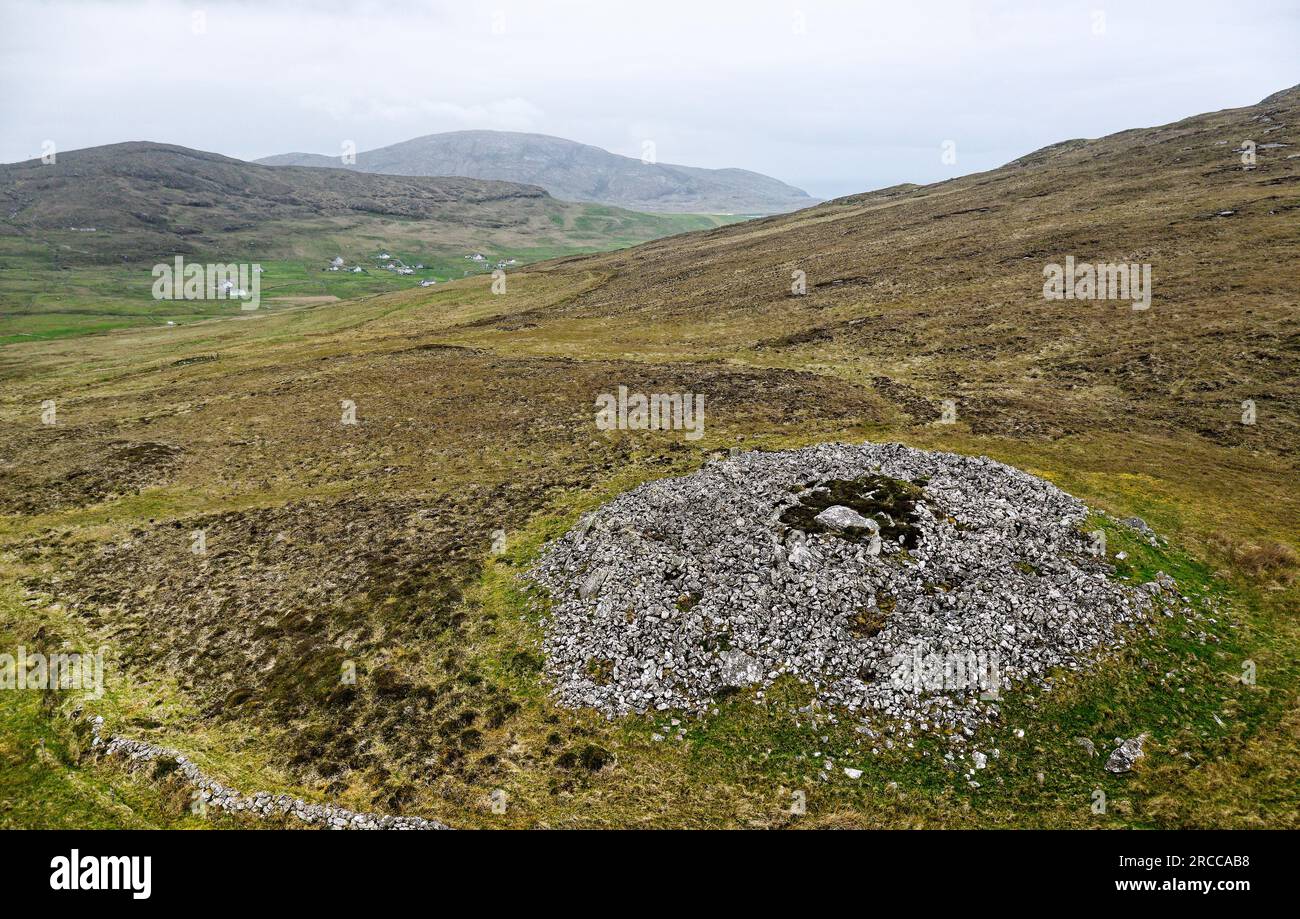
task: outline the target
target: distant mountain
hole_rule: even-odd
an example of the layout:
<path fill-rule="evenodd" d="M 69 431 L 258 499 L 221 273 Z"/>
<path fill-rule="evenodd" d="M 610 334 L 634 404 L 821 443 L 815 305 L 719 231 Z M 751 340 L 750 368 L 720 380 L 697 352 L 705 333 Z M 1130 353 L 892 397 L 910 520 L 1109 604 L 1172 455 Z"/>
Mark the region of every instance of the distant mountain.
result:
<path fill-rule="evenodd" d="M 216 154 L 161 143 L 128 142 L 59 153 L 53 165 L 34 160 L 0 166 L 0 200 L 10 223 L 55 227 L 97 223 L 110 226 L 173 227 L 177 232 L 235 229 L 244 221 L 363 213 L 420 218 L 446 215 L 450 210 L 508 201 L 518 202 L 549 197 L 540 187 L 465 178 L 399 178 L 344 171 L 326 173 L 311 169 L 272 169 Z"/>
<path fill-rule="evenodd" d="M 433 134 L 358 154 L 355 164 L 344 166 L 340 158 L 306 153 L 291 153 L 264 158 L 255 162 L 271 166 L 341 167 L 372 173 L 415 176 L 463 176 L 539 185 L 559 199 L 600 203 L 642 211 L 689 213 L 763 214 L 788 212 L 819 203 L 805 192 L 765 175 L 741 169 L 708 169 L 661 163 L 649 164 L 593 146 L 546 135 L 482 130 Z"/>
<path fill-rule="evenodd" d="M 21 236 L 59 244 L 60 257 L 85 262 L 151 259 L 162 253 L 251 253 L 266 257 L 332 252 L 352 240 L 369 240 L 366 246 L 398 245 L 404 240 L 448 249 L 545 247 L 556 254 L 612 248 L 687 230 L 715 226 L 719 219 L 641 214 L 557 200 L 535 185 L 460 177 L 411 177 L 332 169 L 263 166 L 215 154 L 162 143 L 130 142 L 58 153 L 52 165 L 36 160 L 0 165 L 0 236 Z"/>

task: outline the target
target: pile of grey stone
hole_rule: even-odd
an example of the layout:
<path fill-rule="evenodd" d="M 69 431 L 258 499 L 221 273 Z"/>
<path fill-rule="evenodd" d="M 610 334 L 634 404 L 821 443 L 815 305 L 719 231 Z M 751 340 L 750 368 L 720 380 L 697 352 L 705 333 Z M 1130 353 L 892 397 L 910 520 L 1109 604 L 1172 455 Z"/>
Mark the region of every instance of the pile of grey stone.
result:
<path fill-rule="evenodd" d="M 205 814 L 208 808 L 259 818 L 290 818 L 318 828 L 369 830 L 422 830 L 449 829 L 446 825 L 423 818 L 362 813 L 330 805 L 314 804 L 287 795 L 264 792 L 245 795 L 207 776 L 191 760 L 175 751 L 156 745 L 115 735 L 104 738 L 102 715 L 91 718 L 92 750 L 96 755 L 124 757 L 133 767 L 163 759 L 173 762 L 186 784 L 193 789 L 193 810 Z"/>
<path fill-rule="evenodd" d="M 745 689 L 761 700 L 769 684 L 787 674 L 814 686 L 819 706 L 885 716 L 875 720 L 896 730 L 968 735 L 995 714 L 1002 692 L 1060 667 L 1078 669 L 1106 649 L 1124 644 L 1124 625 L 1146 617 L 1170 589 L 1161 584 L 1135 585 L 1116 580 L 1084 527 L 1088 512 L 1084 504 L 1046 481 L 990 459 L 916 450 L 899 444 L 821 445 L 795 451 L 734 453 L 689 475 L 642 484 L 594 511 L 546 549 L 528 576 L 552 593 L 544 643 L 547 676 L 561 705 L 596 708 L 611 716 L 652 711 L 708 712 L 721 696 Z M 915 501 L 879 504 L 879 493 L 905 493 Z M 838 494 L 855 496 L 856 507 L 832 504 Z"/>

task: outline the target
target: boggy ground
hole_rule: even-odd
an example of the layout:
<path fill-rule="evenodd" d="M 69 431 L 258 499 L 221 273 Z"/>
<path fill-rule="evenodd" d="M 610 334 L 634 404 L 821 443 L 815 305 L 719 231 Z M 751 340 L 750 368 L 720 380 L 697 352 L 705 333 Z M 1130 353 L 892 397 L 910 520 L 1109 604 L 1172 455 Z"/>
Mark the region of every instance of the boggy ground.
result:
<path fill-rule="evenodd" d="M 1297 161 L 1261 149 L 1258 169 L 1244 172 L 1234 149 L 1244 140 L 1294 142 L 1295 91 L 1256 107 L 1047 150 L 996 171 L 930 187 L 887 190 L 764 221 L 652 243 L 623 253 L 551 262 L 510 276 L 506 295 L 493 296 L 486 279 L 274 314 L 1 348 L 0 625 L 4 648 L 109 647 L 109 687 L 104 699 L 1 693 L 0 824 L 191 825 L 182 796 L 83 757 L 84 739 L 67 716 L 77 708 L 105 715 L 109 730 L 178 747 L 227 784 L 474 826 L 1294 826 L 1300 809 L 1295 558 L 1300 328 L 1294 272 Z M 976 788 L 929 743 L 879 749 L 786 683 L 759 704 L 742 692 L 702 720 L 671 714 L 611 721 L 550 704 L 538 654 L 546 599 L 516 580 L 543 544 L 600 501 L 643 480 L 697 469 L 712 451 L 869 438 L 992 456 L 1046 477 L 1099 509 L 1142 516 L 1172 544 L 1161 549 L 1100 518 L 1121 577 L 1172 573 L 1203 616 L 1163 618 L 1092 672 L 1056 674 L 1050 691 L 1013 692 L 984 740 L 990 761 Z M 1043 301 L 1041 267 L 1064 258 L 1152 261 L 1157 292 L 1148 312 L 1109 302 Z M 594 398 L 622 385 L 634 392 L 702 392 L 707 433 L 597 431 Z M 1132 775 L 1112 777 L 1101 766 L 1116 738 L 1148 732 L 1147 755 Z M 794 269 L 808 272 L 808 296 L 789 294 Z M 41 424 L 42 401 L 56 401 L 58 424 Z M 1243 399 L 1258 405 L 1256 424 L 1240 424 Z M 938 423 L 944 399 L 956 403 L 956 423 Z M 1094 789 L 1107 792 L 1108 812 L 1092 813 Z M 506 792 L 506 813 L 492 810 L 493 790 Z M 506 531 L 505 553 L 492 554 L 495 530 Z"/>

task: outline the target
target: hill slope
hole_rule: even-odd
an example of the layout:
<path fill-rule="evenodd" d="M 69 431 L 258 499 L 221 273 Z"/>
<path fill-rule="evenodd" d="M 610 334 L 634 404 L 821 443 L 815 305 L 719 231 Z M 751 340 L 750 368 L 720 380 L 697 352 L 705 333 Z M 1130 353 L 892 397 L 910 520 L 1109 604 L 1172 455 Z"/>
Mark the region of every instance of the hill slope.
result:
<path fill-rule="evenodd" d="M 345 167 L 372 173 L 420 176 L 472 176 L 539 185 L 560 199 L 603 203 L 635 210 L 692 213 L 764 214 L 793 211 L 817 203 L 807 193 L 765 175 L 741 169 L 708 169 L 668 164 L 649 164 L 596 147 L 546 135 L 493 131 L 463 131 L 428 135 L 356 155 L 355 165 Z M 340 158 L 299 152 L 260 159 L 258 163 L 279 166 L 341 166 Z"/>
<path fill-rule="evenodd" d="M 36 160 L 0 167 L 0 337 L 61 336 L 144 322 L 182 321 L 207 315 L 201 304 L 188 304 L 179 312 L 151 300 L 148 267 L 179 255 L 262 263 L 280 297 L 355 297 L 434 278 L 441 281 L 487 270 L 500 259 L 520 264 L 570 253 L 600 251 L 725 222 L 724 218 L 679 214 L 652 215 L 555 199 L 537 186 L 490 180 L 376 175 L 339 169 L 273 168 L 171 145 L 139 142 L 64 152 L 49 166 Z M 401 281 L 390 274 L 321 274 L 329 259 L 341 255 L 349 265 L 376 267 L 372 257 L 385 250 L 427 271 Z M 464 261 L 474 251 L 491 257 L 482 263 Z"/>
<path fill-rule="evenodd" d="M 89 244 L 115 234 L 146 250 L 141 257 L 152 257 L 159 251 L 235 250 L 247 244 L 245 235 L 270 222 L 287 224 L 342 219 L 358 222 L 369 218 L 424 221 L 441 232 L 464 236 L 467 231 L 535 230 L 540 234 L 574 218 L 590 216 L 589 210 L 556 200 L 539 187 L 509 182 L 455 177 L 408 177 L 370 174 L 341 169 L 269 168 L 215 154 L 164 144 L 133 142 L 59 153 L 56 164 L 44 165 L 38 160 L 0 166 L 0 206 L 6 216 L 0 232 L 8 235 L 91 227 L 100 235 L 80 237 Z M 679 229 L 676 223 L 626 213 L 614 216 L 646 226 L 642 239 Z M 267 257 L 280 251 L 276 240 L 269 236 L 259 244 Z"/>
<path fill-rule="evenodd" d="M 464 331 L 464 343 L 522 350 L 592 322 L 610 326 L 599 347 L 664 357 L 681 349 L 768 366 L 815 368 L 872 388 L 918 424 L 938 418 L 941 400 L 957 400 L 960 418 L 978 431 L 1058 436 L 1101 427 L 1130 431 L 1141 421 L 1163 431 L 1189 430 L 1230 443 L 1300 447 L 1300 383 L 1293 372 L 1300 363 L 1299 286 L 1291 270 L 1300 249 L 1300 92 L 1292 88 L 1253 106 L 1189 118 L 1173 124 L 1051 146 L 991 171 L 928 186 L 902 186 L 843 198 L 808 209 L 540 270 L 563 276 L 575 271 L 599 273 L 603 282 L 560 306 L 530 310 L 524 332 L 504 318 L 498 327 Z M 1150 264 L 1153 295 L 1149 310 L 1132 310 L 1129 300 L 1047 300 L 1043 294 L 1045 267 L 1072 258 L 1081 263 Z M 1267 430 L 1238 423 L 1246 398 L 1271 418 Z M 792 273 L 806 273 L 807 296 L 792 296 Z M 1242 164 L 1244 142 L 1256 144 L 1255 165 Z"/>

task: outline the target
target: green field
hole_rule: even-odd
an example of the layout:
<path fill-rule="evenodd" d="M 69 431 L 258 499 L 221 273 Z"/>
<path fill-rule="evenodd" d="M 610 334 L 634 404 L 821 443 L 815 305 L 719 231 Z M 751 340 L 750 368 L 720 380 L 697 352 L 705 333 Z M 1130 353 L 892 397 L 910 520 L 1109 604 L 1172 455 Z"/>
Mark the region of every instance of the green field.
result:
<path fill-rule="evenodd" d="M 220 251 L 184 251 L 185 263 L 254 263 L 262 265 L 262 309 L 275 310 L 304 305 L 298 298 L 335 298 L 349 300 L 416 287 L 425 278 L 441 283 L 492 271 L 496 261 L 516 260 L 509 272 L 538 261 L 626 247 L 657 237 L 724 225 L 744 218 L 685 214 L 640 214 L 599 206 L 550 202 L 557 211 L 539 232 L 498 232 L 459 230 L 445 243 L 437 229 L 418 221 L 362 222 L 339 226 L 333 221 L 288 226 L 250 238 L 231 237 Z M 162 326 L 237 315 L 241 307 L 229 301 L 154 300 L 152 265 L 171 264 L 177 252 L 162 249 L 141 255 L 149 243 L 133 234 L 105 230 L 90 234 L 66 230 L 19 236 L 0 236 L 0 344 L 90 334 L 122 328 Z M 425 269 L 403 277 L 381 268 L 374 257 L 384 251 L 412 267 L 423 263 Z M 365 274 L 325 271 L 334 255 L 365 268 Z M 110 254 L 120 248 L 130 251 L 130 261 L 112 264 Z M 465 256 L 479 251 L 489 259 L 477 264 Z"/>

